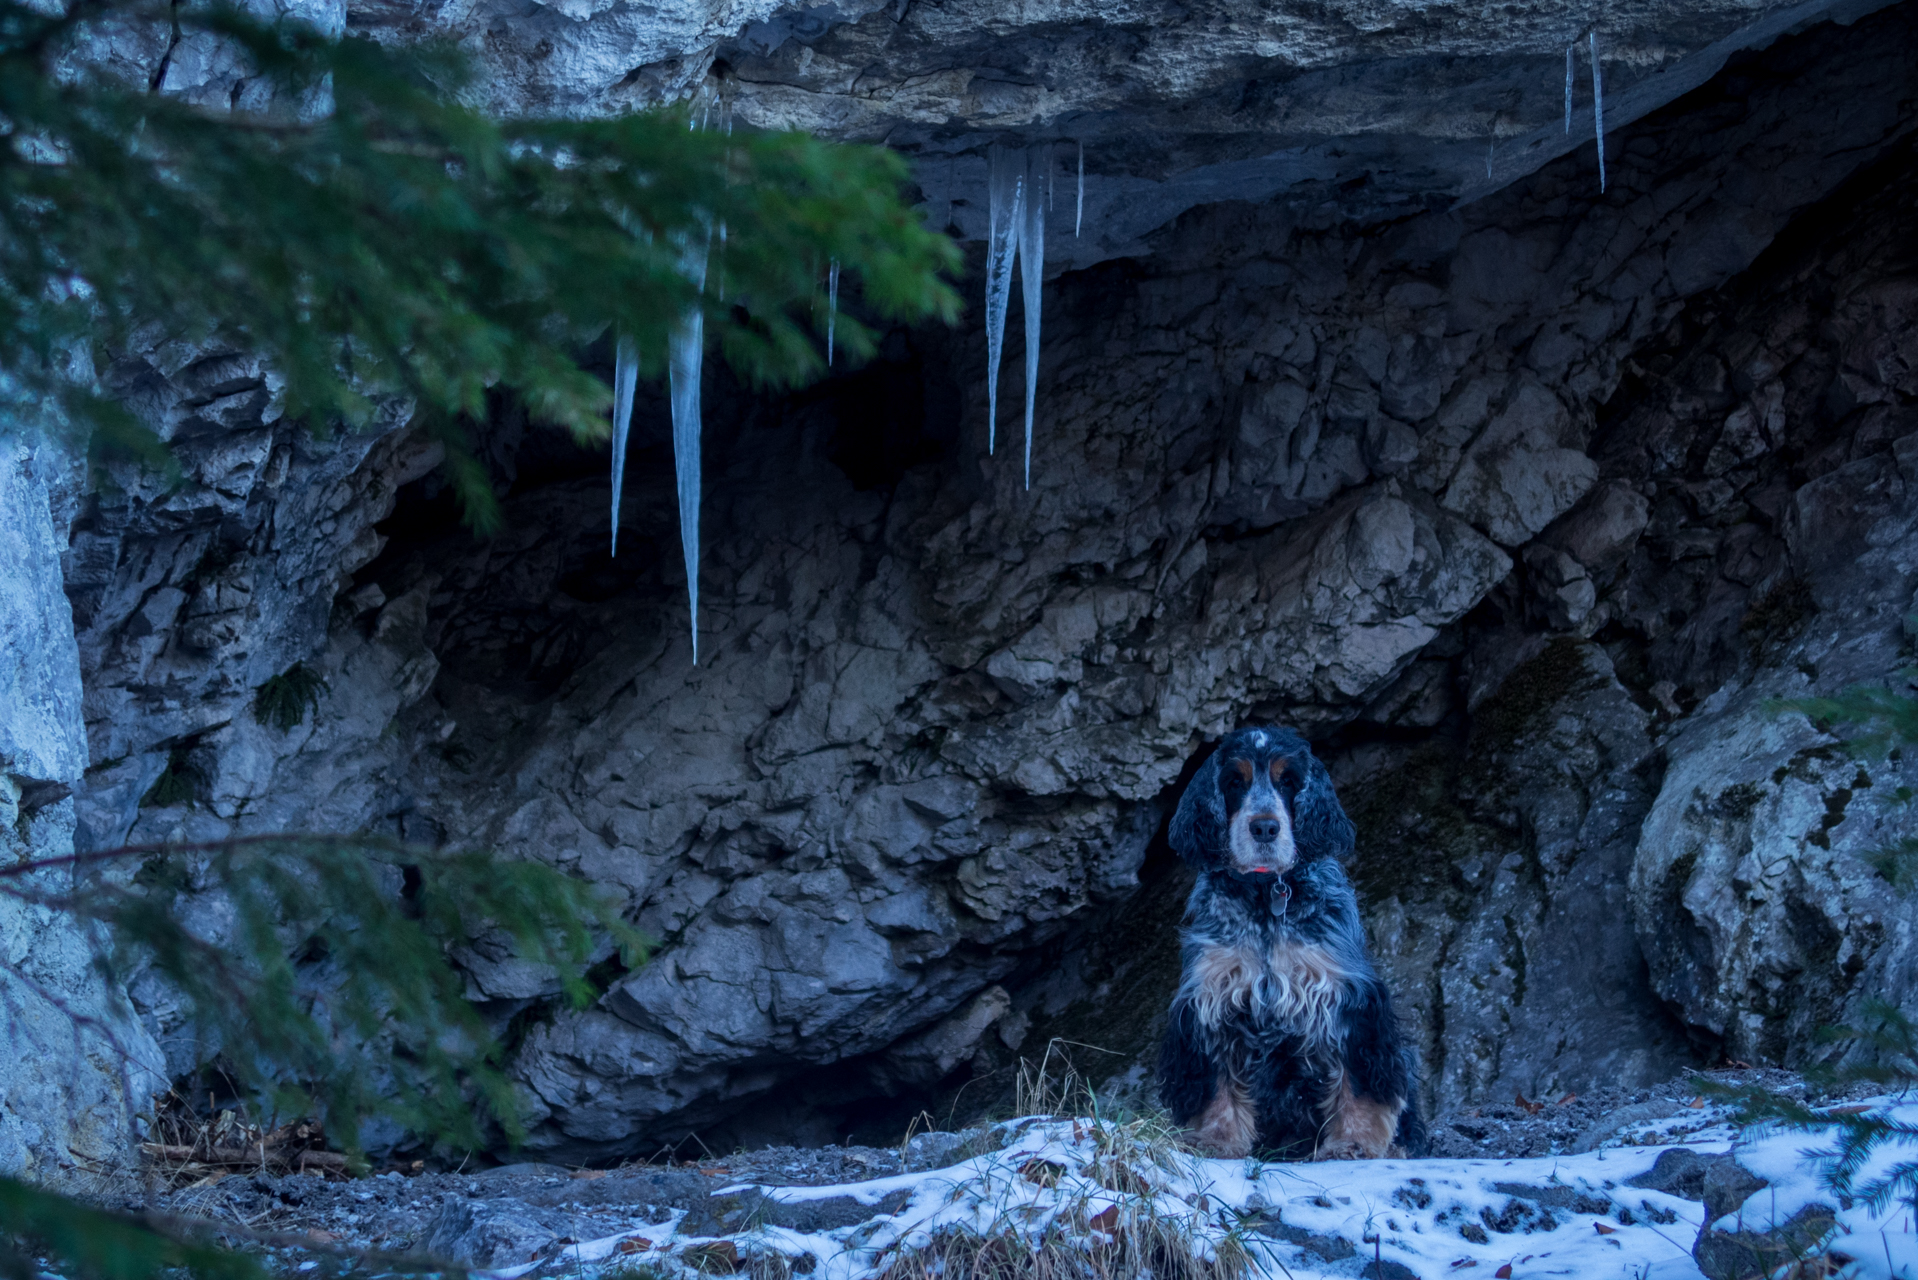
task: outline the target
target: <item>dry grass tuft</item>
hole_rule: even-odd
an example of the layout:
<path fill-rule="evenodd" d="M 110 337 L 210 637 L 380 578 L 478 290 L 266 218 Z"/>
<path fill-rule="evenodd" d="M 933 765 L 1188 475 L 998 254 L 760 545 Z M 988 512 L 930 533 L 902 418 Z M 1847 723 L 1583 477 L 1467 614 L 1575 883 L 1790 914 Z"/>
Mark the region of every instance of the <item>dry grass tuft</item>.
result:
<path fill-rule="evenodd" d="M 1055 1226 L 1033 1237 L 1013 1229 L 983 1234 L 954 1231 L 937 1235 L 926 1246 L 900 1251 L 878 1274 L 878 1280 L 1131 1280 L 1148 1274 L 1156 1280 L 1239 1280 L 1249 1273 L 1249 1257 L 1235 1235 L 1208 1247 L 1195 1240 L 1184 1222 L 1136 1212 L 1136 1206 L 1106 1211 L 1071 1229 Z"/>
<path fill-rule="evenodd" d="M 746 1268 L 752 1280 L 792 1280 L 812 1275 L 819 1265 L 817 1257 L 809 1253 L 790 1255 L 771 1250 L 760 1250 L 749 1255 Z"/>
<path fill-rule="evenodd" d="M 1014 1117 L 1071 1120 L 1092 1126 L 1105 1151 L 1108 1140 L 1116 1144 L 1111 1149 L 1135 1152 L 1142 1145 L 1160 1153 L 1197 1150 L 1188 1143 L 1186 1133 L 1160 1108 L 1139 1109 L 1115 1107 L 1100 1095 L 1074 1063 L 1069 1050 L 1079 1046 L 1054 1038 L 1039 1061 L 1021 1058 L 1014 1086 Z M 1016 1136 L 1017 1129 L 1002 1125 L 992 1127 L 1003 1134 L 1000 1145 Z"/>
<path fill-rule="evenodd" d="M 1180 1173 L 1189 1152 L 1184 1132 L 1162 1112 L 1113 1111 L 1072 1064 L 1063 1042 L 1054 1040 L 1038 1063 L 1022 1060 L 1015 1084 L 1015 1119 L 989 1127 L 964 1155 L 976 1155 L 1005 1148 L 1036 1122 L 1070 1122 L 1073 1140 L 1090 1143 L 1095 1153 L 1079 1172 L 1102 1196 L 1081 1182 L 1063 1205 L 1038 1213 L 1011 1195 L 983 1229 L 940 1228 L 929 1241 L 899 1248 L 880 1267 L 876 1280 L 1126 1280 L 1149 1275 L 1155 1280 L 1239 1280 L 1251 1271 L 1251 1259 L 1238 1232 L 1210 1226 L 1201 1196 L 1198 1210 L 1156 1190 L 1153 1176 Z M 1011 1179 L 1047 1190 L 1064 1190 L 1070 1169 L 1035 1156 L 1006 1171 Z M 990 1176 L 975 1182 L 969 1194 L 981 1200 L 993 1199 Z"/>

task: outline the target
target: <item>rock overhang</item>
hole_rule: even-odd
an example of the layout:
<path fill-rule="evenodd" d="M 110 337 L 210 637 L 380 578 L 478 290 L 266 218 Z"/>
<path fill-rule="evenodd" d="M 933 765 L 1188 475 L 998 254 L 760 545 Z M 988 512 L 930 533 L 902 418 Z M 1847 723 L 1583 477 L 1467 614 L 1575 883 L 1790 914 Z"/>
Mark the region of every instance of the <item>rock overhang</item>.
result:
<path fill-rule="evenodd" d="M 480 58 L 486 100 L 498 111 L 596 115 L 719 93 L 741 127 L 804 129 L 832 139 L 886 144 L 912 158 L 924 216 L 965 242 L 987 236 L 987 149 L 1054 145 L 1055 189 L 1048 193 L 1048 275 L 1149 252 L 1152 234 L 1191 208 L 1230 200 L 1274 205 L 1275 216 L 1312 224 L 1379 221 L 1480 199 L 1573 150 L 1593 151 L 1592 32 L 1602 58 L 1606 131 L 1618 148 L 1630 123 L 1705 83 L 1736 56 L 1821 21 L 1849 23 L 1896 0 L 1636 0 L 1607 6 L 1340 0 L 1314 5 L 1067 0 L 1009 6 L 998 0 L 837 0 L 811 5 L 755 0 L 651 6 L 607 0 L 427 7 L 416 0 L 350 0 L 348 25 L 377 33 L 454 37 Z M 1569 128 L 1564 114 L 1567 48 L 1576 80 Z M 1076 188 L 1084 161 L 1083 227 Z"/>

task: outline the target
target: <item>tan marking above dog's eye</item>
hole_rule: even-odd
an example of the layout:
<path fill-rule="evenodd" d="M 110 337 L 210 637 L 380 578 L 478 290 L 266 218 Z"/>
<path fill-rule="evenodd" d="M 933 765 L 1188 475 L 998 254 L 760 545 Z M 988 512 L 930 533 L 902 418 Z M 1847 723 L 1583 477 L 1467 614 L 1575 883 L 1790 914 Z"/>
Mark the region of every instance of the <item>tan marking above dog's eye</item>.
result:
<path fill-rule="evenodd" d="M 1253 781 L 1254 771 L 1252 764 L 1248 761 L 1241 759 L 1231 761 L 1231 766 L 1240 776 L 1243 781 L 1248 784 Z"/>
<path fill-rule="evenodd" d="M 1270 777 L 1275 784 L 1281 782 L 1292 763 L 1288 757 L 1280 757 L 1273 760 L 1269 767 Z"/>

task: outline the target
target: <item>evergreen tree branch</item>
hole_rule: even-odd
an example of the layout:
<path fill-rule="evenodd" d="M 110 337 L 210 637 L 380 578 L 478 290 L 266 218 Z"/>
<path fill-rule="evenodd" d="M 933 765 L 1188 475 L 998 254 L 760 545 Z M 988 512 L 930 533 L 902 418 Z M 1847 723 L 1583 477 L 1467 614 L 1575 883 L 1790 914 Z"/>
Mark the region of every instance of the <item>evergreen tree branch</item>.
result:
<path fill-rule="evenodd" d="M 957 264 L 956 250 L 905 205 L 903 162 L 881 149 L 830 144 L 798 134 L 731 135 L 691 129 L 683 109 L 592 120 L 491 119 L 458 101 L 471 69 L 445 47 L 385 48 L 364 37 L 336 41 L 291 21 L 264 23 L 231 7 L 177 7 L 164 20 L 230 42 L 275 91 L 270 112 L 218 114 L 93 73 L 59 76 L 53 64 L 104 21 L 161 20 L 156 10 L 103 2 L 48 17 L 14 0 L 0 0 L 0 397 L 27 420 L 64 422 L 114 448 L 134 448 L 141 424 L 108 408 L 111 389 L 95 375 L 154 331 L 185 342 L 221 337 L 263 355 L 284 378 L 286 411 L 318 431 L 363 426 L 396 397 L 456 439 L 461 416 L 482 417 L 489 388 L 512 389 L 539 420 L 589 442 L 605 438 L 611 390 L 577 364 L 578 351 L 610 326 L 636 342 L 645 376 L 663 375 L 667 335 L 689 308 L 701 308 L 724 356 L 751 383 L 785 385 L 822 369 L 813 313 L 820 263 L 835 259 L 863 280 L 863 308 L 882 319 L 952 318 L 958 299 L 940 277 Z M 726 226 L 725 301 L 686 278 L 677 246 Z M 492 519 L 492 493 L 475 467 L 452 477 L 476 523 Z M 855 357 L 871 352 L 874 336 L 854 310 L 838 317 L 839 342 Z"/>
<path fill-rule="evenodd" d="M 13 1178 L 0 1177 L 0 1275 L 10 1280 L 39 1280 L 43 1258 L 58 1274 L 82 1280 L 152 1280 L 182 1272 L 202 1280 L 266 1280 L 267 1272 L 255 1258 L 207 1239 L 197 1225 L 111 1212 L 84 1205 L 72 1198 Z"/>

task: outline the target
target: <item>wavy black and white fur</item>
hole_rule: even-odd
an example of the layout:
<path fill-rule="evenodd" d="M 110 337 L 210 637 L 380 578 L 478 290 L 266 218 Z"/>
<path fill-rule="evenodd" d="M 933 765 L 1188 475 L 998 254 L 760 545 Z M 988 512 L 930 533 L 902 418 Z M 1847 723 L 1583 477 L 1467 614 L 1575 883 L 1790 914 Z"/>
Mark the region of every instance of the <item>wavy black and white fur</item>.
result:
<path fill-rule="evenodd" d="M 1172 1006 L 1160 1062 L 1160 1100 L 1214 1154 L 1235 1158 L 1257 1150 L 1328 1159 L 1420 1154 L 1426 1139 L 1416 1103 L 1416 1062 L 1366 948 L 1355 895 L 1341 863 L 1353 850 L 1354 832 L 1323 766 L 1296 732 L 1255 726 L 1228 735 L 1188 785 L 1169 829 L 1172 848 L 1200 872 L 1183 920 L 1183 976 Z"/>

